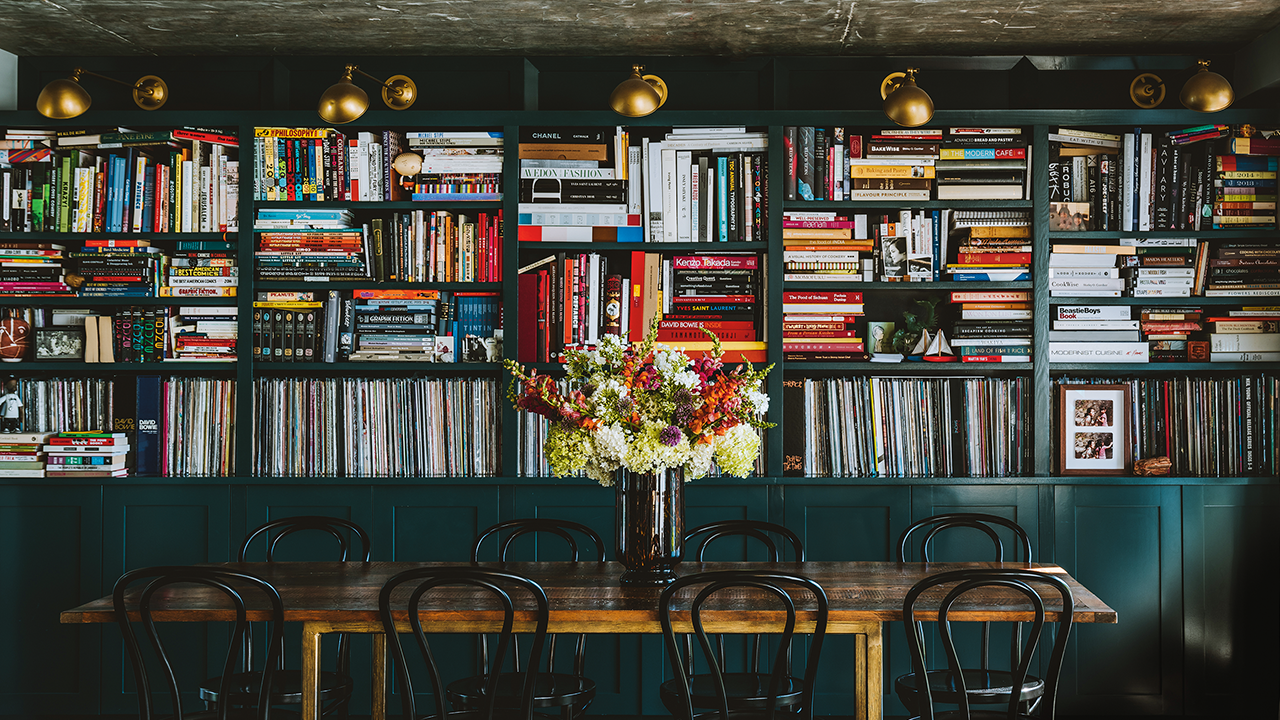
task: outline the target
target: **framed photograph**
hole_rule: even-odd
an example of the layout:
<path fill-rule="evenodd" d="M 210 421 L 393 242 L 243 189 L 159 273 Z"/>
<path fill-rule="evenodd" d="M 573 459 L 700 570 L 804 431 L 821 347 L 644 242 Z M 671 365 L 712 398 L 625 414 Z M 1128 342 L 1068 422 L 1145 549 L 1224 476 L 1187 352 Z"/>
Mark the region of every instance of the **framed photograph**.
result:
<path fill-rule="evenodd" d="M 1059 473 L 1063 475 L 1124 475 L 1131 473 L 1133 460 L 1129 432 L 1130 388 L 1126 385 L 1058 385 L 1059 410 L 1057 443 Z"/>
<path fill-rule="evenodd" d="M 36 328 L 34 332 L 35 359 L 49 361 L 79 361 L 84 359 L 85 334 L 83 327 L 50 327 L 48 328 Z"/>

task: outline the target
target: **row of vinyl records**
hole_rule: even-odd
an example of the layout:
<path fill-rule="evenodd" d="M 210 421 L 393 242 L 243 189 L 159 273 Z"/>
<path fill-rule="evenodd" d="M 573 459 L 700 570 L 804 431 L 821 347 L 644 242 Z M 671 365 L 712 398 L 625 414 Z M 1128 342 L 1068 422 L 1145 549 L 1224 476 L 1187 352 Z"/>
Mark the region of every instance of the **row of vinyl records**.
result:
<path fill-rule="evenodd" d="M 926 378 L 846 377 L 842 378 L 789 378 L 784 381 L 783 410 L 787 425 L 783 435 L 784 475 L 812 477 L 998 477 L 1027 475 L 1032 471 L 1032 432 L 1028 419 L 1032 404 L 1029 378 Z"/>
<path fill-rule="evenodd" d="M 1067 378 L 1055 378 L 1055 384 L 1126 384 L 1130 388 L 1129 434 L 1134 460 L 1164 456 L 1171 460 L 1170 476 L 1232 477 L 1280 475 L 1280 377 L 1268 374 L 1222 378 Z"/>
<path fill-rule="evenodd" d="M 104 143 L 64 145 L 71 137 L 56 137 L 53 130 L 7 129 L 4 142 L 14 138 L 30 139 L 39 146 L 26 149 L 0 149 L 0 182 L 4 183 L 0 232 L 233 232 L 237 230 L 239 162 L 234 158 L 236 137 L 189 130 L 105 133 L 98 136 Z M 223 138 L 218 142 L 207 141 L 209 137 Z"/>
<path fill-rule="evenodd" d="M 1276 226 L 1276 155 L 1280 155 L 1280 140 L 1247 137 L 1243 126 L 1209 125 L 1153 133 L 1140 128 L 1120 133 L 1061 129 L 1048 135 L 1051 142 L 1048 169 L 1051 231 L 1120 231 L 1237 229 Z"/>
<path fill-rule="evenodd" d="M 255 127 L 254 199 L 260 201 L 381 201 L 455 199 L 501 199 L 503 133 L 483 131 L 347 131 L 331 128 L 297 128 Z M 421 165 L 407 166 L 401 154 L 407 151 L 417 155 Z"/>
<path fill-rule="evenodd" d="M 503 399 L 499 381 L 490 379 L 332 378 L 328 379 L 257 379 L 254 384 L 253 474 L 260 476 L 301 477 L 473 477 L 499 475 L 502 440 L 500 407 Z"/>
<path fill-rule="evenodd" d="M 109 429 L 130 434 L 131 444 L 127 462 L 131 472 L 143 475 L 196 476 L 234 475 L 234 436 L 235 385 L 233 380 L 183 377 L 139 376 L 133 379 L 71 378 L 18 379 L 14 391 L 22 402 L 24 431 L 33 432 L 99 431 Z"/>

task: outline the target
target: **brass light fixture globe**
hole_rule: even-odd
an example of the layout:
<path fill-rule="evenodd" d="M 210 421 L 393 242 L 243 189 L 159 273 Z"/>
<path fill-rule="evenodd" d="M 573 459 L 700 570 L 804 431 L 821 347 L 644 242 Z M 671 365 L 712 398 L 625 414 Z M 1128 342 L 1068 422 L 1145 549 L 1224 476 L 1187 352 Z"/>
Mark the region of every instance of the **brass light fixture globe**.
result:
<path fill-rule="evenodd" d="M 36 106 L 39 113 L 53 119 L 70 119 L 78 116 L 89 110 L 92 100 L 88 92 L 78 83 L 83 74 L 104 79 L 130 88 L 134 102 L 143 110 L 154 110 L 163 106 L 168 98 L 167 84 L 160 78 L 153 75 L 144 76 L 131 85 L 115 79 L 76 67 L 69 78 L 54 79 L 43 88 L 37 99 Z"/>
<path fill-rule="evenodd" d="M 1209 70 L 1210 61 L 1203 59 L 1198 60 L 1199 70 L 1186 81 L 1180 93 L 1180 100 L 1185 107 L 1200 112 L 1217 112 L 1228 108 L 1234 101 L 1234 92 L 1232 86 L 1223 76 Z"/>
<path fill-rule="evenodd" d="M 367 93 L 353 82 L 353 74 L 358 73 L 380 83 L 383 102 L 392 110 L 403 110 L 413 105 L 417 97 L 416 84 L 405 75 L 395 75 L 384 82 L 361 70 L 355 65 L 350 64 L 345 66 L 344 71 L 338 82 L 328 88 L 321 96 L 318 108 L 319 115 L 327 122 L 335 124 L 346 124 L 358 119 L 369 109 L 369 99 Z"/>
<path fill-rule="evenodd" d="M 657 75 L 642 75 L 643 65 L 633 64 L 630 76 L 616 87 L 611 94 L 609 100 L 610 108 L 619 114 L 628 117 L 642 117 L 653 113 L 665 103 L 668 93 L 666 84 Z"/>
<path fill-rule="evenodd" d="M 905 73 L 897 72 L 890 74 L 882 81 L 881 92 L 885 114 L 898 125 L 906 127 L 918 127 L 929 122 L 934 112 L 934 105 L 929 95 L 916 85 L 915 78 L 918 68 L 908 68 Z"/>

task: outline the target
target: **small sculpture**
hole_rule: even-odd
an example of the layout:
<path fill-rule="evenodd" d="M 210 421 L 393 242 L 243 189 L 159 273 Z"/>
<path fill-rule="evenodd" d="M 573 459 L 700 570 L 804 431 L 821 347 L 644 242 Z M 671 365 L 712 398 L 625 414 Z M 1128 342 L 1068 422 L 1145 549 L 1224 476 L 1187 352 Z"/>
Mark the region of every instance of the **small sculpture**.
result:
<path fill-rule="evenodd" d="M 30 339 L 30 325 L 18 315 L 15 310 L 11 309 L 5 312 L 4 318 L 0 320 L 0 360 L 7 362 L 19 362 L 25 359 Z"/>
<path fill-rule="evenodd" d="M 1134 468 L 1134 474 L 1137 476 L 1164 476 L 1168 475 L 1171 469 L 1171 461 L 1169 457 L 1165 456 L 1158 456 L 1160 457 L 1149 458 L 1136 461 Z"/>
<path fill-rule="evenodd" d="M 423 165 L 423 157 L 417 153 L 411 152 L 404 152 L 397 155 L 392 162 L 393 169 L 400 175 L 404 177 L 410 177 L 415 176 L 420 173 Z"/>
<path fill-rule="evenodd" d="M 10 378 L 4 382 L 4 393 L 0 395 L 0 432 L 7 433 L 16 433 L 21 432 L 24 418 L 24 411 L 23 402 L 17 392 L 19 383 L 16 379 Z"/>

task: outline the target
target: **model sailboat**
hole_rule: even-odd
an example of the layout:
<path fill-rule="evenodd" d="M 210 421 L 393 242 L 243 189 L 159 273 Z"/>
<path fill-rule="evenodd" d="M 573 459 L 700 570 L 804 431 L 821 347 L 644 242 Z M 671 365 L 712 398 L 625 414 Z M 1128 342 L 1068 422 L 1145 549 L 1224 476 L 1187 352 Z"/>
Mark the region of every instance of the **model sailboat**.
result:
<path fill-rule="evenodd" d="M 938 362 L 950 362 L 958 360 L 946 339 L 943 331 L 940 328 L 923 354 L 923 359 L 927 361 Z"/>
<path fill-rule="evenodd" d="M 906 357 L 909 361 L 922 361 L 930 346 L 932 341 L 928 330 L 923 330 L 919 339 L 915 346 Z"/>

